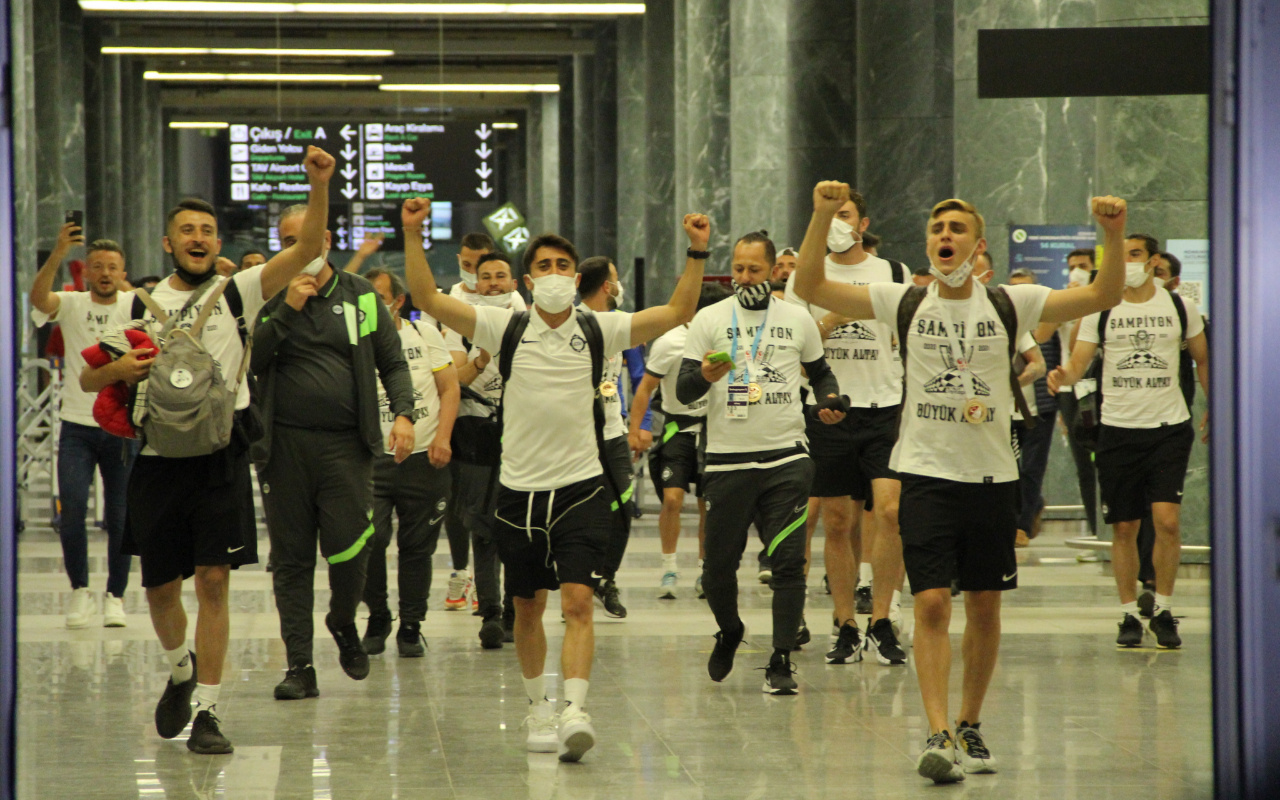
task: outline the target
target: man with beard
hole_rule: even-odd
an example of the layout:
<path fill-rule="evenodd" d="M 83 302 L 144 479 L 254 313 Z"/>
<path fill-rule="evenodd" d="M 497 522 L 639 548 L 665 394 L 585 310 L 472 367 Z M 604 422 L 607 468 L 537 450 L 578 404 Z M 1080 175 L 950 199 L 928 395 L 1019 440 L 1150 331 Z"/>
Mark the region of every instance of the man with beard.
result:
<path fill-rule="evenodd" d="M 145 446 L 137 458 L 129 480 L 125 546 L 139 556 L 152 621 L 170 667 L 170 677 L 155 712 L 156 731 L 165 739 L 177 736 L 192 718 L 192 695 L 197 705 L 187 749 L 199 754 L 227 754 L 234 749 L 222 732 L 216 710 L 229 635 L 228 589 L 230 569 L 257 561 L 257 533 L 243 413 L 251 403 L 247 384 L 238 381 L 236 432 L 229 445 L 208 455 L 179 458 L 164 457 Z M 328 207 L 328 185 L 336 161 L 321 149 L 309 147 L 304 163 L 311 191 L 299 241 L 265 264 L 241 272 L 219 285 L 215 265 L 221 245 L 214 208 L 196 198 L 182 201 L 168 215 L 163 246 L 172 258 L 175 273 L 157 285 L 152 301 L 181 329 L 190 329 L 201 314 L 203 291 L 221 291 L 200 337 L 202 346 L 215 358 L 227 386 L 236 386 L 245 352 L 240 322 L 250 329 L 265 301 L 283 289 L 310 262 L 320 255 Z M 149 350 L 133 349 L 108 365 L 82 371 L 80 383 L 83 390 L 94 393 L 117 380 L 135 384 L 148 377 L 152 361 Z M 199 608 L 193 653 L 186 644 L 187 620 L 181 597 L 183 580 L 194 575 Z M 150 308 L 136 315 L 154 339 L 162 328 Z"/>
<path fill-rule="evenodd" d="M 104 239 L 89 244 L 83 275 L 88 292 L 51 292 L 57 270 L 72 247 L 83 243 L 83 231 L 71 221 L 63 225 L 54 249 L 36 277 L 30 294 L 33 322 L 38 326 L 53 321 L 59 322 L 66 345 L 60 410 L 61 430 L 58 443 L 58 498 L 61 504 L 59 532 L 67 575 L 73 592 L 67 608 L 66 628 L 87 628 L 95 606 L 90 588 L 85 517 L 95 469 L 101 473 L 108 535 L 108 577 L 103 606 L 104 627 L 125 627 L 126 621 L 122 600 L 129 578 L 132 557 L 122 550 L 126 510 L 125 504 L 128 476 L 137 448 L 135 442 L 121 440 L 101 429 L 93 417 L 95 394 L 82 391 L 78 381 L 86 362 L 80 352 L 128 320 L 134 294 L 117 290 L 125 275 L 125 257 L 118 243 Z"/>

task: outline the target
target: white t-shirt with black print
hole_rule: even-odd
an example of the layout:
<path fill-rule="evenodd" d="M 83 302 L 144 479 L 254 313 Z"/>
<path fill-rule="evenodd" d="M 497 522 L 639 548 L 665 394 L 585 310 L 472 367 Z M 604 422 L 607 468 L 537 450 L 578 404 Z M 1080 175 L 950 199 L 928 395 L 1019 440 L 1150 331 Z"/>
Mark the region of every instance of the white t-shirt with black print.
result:
<path fill-rule="evenodd" d="M 701 362 L 707 351 L 728 352 L 736 365 L 730 374 L 712 384 L 707 396 L 708 454 L 735 454 L 772 451 L 806 445 L 804 410 L 800 395 L 802 363 L 815 361 L 823 356 L 822 340 L 816 324 L 809 312 L 794 304 L 771 298 L 767 309 L 755 311 L 743 309 L 735 297 L 730 297 L 698 312 L 690 325 L 683 357 Z M 747 419 L 731 419 L 727 416 L 730 383 L 744 384 L 748 381 L 759 385 L 763 393 L 758 403 L 747 403 Z M 763 328 L 754 360 L 750 356 L 759 326 Z M 737 323 L 736 352 L 732 346 L 735 311 Z"/>
<path fill-rule="evenodd" d="M 60 306 L 53 315 L 47 315 L 33 307 L 31 313 L 33 323 L 38 327 L 52 321 L 59 323 L 64 338 L 64 378 L 61 390 L 60 420 L 88 426 L 98 426 L 92 414 L 97 394 L 81 390 L 78 379 L 86 364 L 81 352 L 86 348 L 97 343 L 104 334 L 112 332 L 128 322 L 134 297 L 134 292 L 118 292 L 112 304 L 94 303 L 90 291 L 62 291 L 54 293 L 60 298 Z"/>
<path fill-rule="evenodd" d="M 1101 422 L 1109 426 L 1134 429 L 1147 429 L 1182 423 L 1190 418 L 1180 383 L 1180 360 L 1183 335 L 1177 310 L 1169 291 L 1157 289 L 1154 296 L 1145 303 L 1122 302 L 1111 310 L 1107 321 L 1103 346 L 1102 403 Z M 1190 299 L 1182 298 L 1187 318 L 1186 340 L 1203 333 L 1204 324 L 1198 309 Z M 1082 319 L 1078 341 L 1099 344 L 1099 313 Z"/>
<path fill-rule="evenodd" d="M 452 365 L 452 359 L 445 347 L 444 339 L 436 328 L 422 321 L 414 322 L 403 320 L 399 332 L 404 356 L 410 370 L 414 395 L 414 409 L 412 417 L 415 431 L 414 453 L 426 452 L 435 437 L 439 427 L 440 400 L 434 373 Z M 379 411 L 384 443 L 388 438 L 395 420 L 385 389 L 379 380 L 378 385 Z"/>
<path fill-rule="evenodd" d="M 898 439 L 890 461 L 891 468 L 899 472 L 970 483 L 994 483 L 1018 480 L 1018 470 L 1009 435 L 1014 401 L 1009 377 L 1011 368 L 1006 330 L 982 285 L 975 283 L 973 298 L 961 300 L 944 300 L 938 297 L 936 283 L 928 289 L 908 330 L 906 344 L 906 397 Z M 1037 326 L 1050 288 L 1037 285 L 1001 286 L 1012 302 L 1019 322 L 1015 342 Z M 896 327 L 899 305 L 909 285 L 880 283 L 869 286 L 875 315 L 880 322 Z M 986 409 L 983 421 L 975 424 L 964 420 L 968 394 L 961 364 L 972 374 L 974 396 Z M 970 314 L 970 301 L 980 302 L 975 339 L 963 336 Z M 954 331 L 947 336 L 941 304 L 946 304 Z M 957 353 L 958 334 L 964 337 L 965 353 Z"/>
<path fill-rule="evenodd" d="M 902 366 L 893 344 L 894 328 L 876 320 L 860 320 L 837 326 L 823 344 L 826 360 L 836 377 L 842 394 L 847 396 L 852 407 L 875 408 L 898 405 L 902 398 Z M 886 260 L 871 255 L 856 265 L 837 264 L 828 254 L 825 264 L 826 279 L 854 285 L 894 282 L 892 265 Z M 830 311 L 803 300 L 794 292 L 794 272 L 786 284 L 786 300 L 807 309 L 817 322 Z"/>
<path fill-rule="evenodd" d="M 650 346 L 645 366 L 646 372 L 660 377 L 661 403 L 662 412 L 669 418 L 675 415 L 689 417 L 706 418 L 709 400 L 707 394 L 688 405 L 681 403 L 676 394 L 679 373 L 689 333 L 689 325 L 680 325 L 655 340 Z M 699 432 L 703 429 L 701 421 L 681 427 L 682 432 Z"/>

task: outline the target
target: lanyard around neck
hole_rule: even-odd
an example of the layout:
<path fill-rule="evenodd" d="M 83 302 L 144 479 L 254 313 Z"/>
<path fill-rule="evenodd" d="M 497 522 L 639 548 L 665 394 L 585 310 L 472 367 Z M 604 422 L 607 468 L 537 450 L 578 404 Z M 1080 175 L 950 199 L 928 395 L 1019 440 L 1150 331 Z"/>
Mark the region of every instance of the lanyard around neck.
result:
<path fill-rule="evenodd" d="M 750 368 L 756 359 L 764 328 L 766 327 L 769 310 L 774 298 L 770 298 L 765 310 L 765 316 L 757 327 L 750 353 L 749 359 L 745 360 L 742 371 L 737 373 L 738 377 L 730 374 L 730 383 L 743 384 L 750 382 Z M 736 356 L 737 352 L 738 334 L 737 304 L 736 300 L 732 308 L 731 330 L 731 356 Z"/>
<path fill-rule="evenodd" d="M 975 281 L 972 286 L 968 306 L 968 312 L 963 335 L 956 331 L 949 304 L 940 296 L 936 280 L 929 288 L 929 292 L 935 297 L 939 312 L 943 320 L 943 330 L 946 338 L 954 343 L 953 362 L 963 381 L 966 398 L 973 399 L 975 396 L 972 358 L 976 353 L 976 345 L 977 329 L 981 312 L 986 305 L 986 288 Z"/>

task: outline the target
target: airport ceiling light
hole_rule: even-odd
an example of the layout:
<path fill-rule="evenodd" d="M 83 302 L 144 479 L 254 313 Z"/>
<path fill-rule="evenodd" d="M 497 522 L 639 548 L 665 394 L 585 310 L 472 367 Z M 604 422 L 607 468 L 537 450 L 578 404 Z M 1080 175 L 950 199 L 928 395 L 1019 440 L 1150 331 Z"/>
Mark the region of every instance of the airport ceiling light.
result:
<path fill-rule="evenodd" d="M 371 3 L 333 2 L 245 2 L 237 0 L 79 0 L 82 11 L 106 13 L 187 14 L 339 15 L 460 16 L 613 16 L 645 14 L 645 3 L 428 3 L 391 2 Z"/>
<path fill-rule="evenodd" d="M 205 121 L 170 121 L 168 127 L 172 129 L 224 129 L 229 127 L 229 122 Z"/>
<path fill-rule="evenodd" d="M 144 80 L 175 82 L 222 82 L 226 83 L 247 82 L 278 82 L 297 83 L 301 82 L 352 83 L 358 82 L 379 83 L 383 76 L 374 74 L 347 74 L 325 73 L 316 74 L 298 73 L 197 73 L 163 72 L 150 70 L 143 73 Z"/>
<path fill-rule="evenodd" d="M 511 130 L 518 129 L 519 125 L 515 122 L 496 122 L 491 125 L 495 129 L 507 129 Z"/>
<path fill-rule="evenodd" d="M 435 84 L 383 83 L 378 87 L 382 91 L 423 92 L 480 93 L 555 93 L 560 91 L 560 86 L 556 84 L 477 84 L 449 83 Z"/>
<path fill-rule="evenodd" d="M 331 49 L 309 48 L 225 48 L 102 46 L 101 53 L 105 55 L 132 55 L 183 56 L 196 55 L 250 57 L 391 57 L 397 53 L 389 49 Z"/>

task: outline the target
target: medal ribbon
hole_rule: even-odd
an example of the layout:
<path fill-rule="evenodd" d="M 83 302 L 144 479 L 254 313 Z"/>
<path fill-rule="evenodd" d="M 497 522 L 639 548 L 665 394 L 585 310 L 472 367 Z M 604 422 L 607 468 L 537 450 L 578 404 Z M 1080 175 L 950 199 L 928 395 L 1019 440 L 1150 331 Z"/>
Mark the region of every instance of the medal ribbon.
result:
<path fill-rule="evenodd" d="M 964 385 L 966 400 L 976 399 L 973 383 L 972 364 L 966 351 L 966 339 L 975 343 L 973 353 L 976 357 L 976 346 L 978 319 L 981 312 L 988 303 L 985 286 L 975 281 L 972 285 L 967 318 L 964 330 L 966 336 L 962 336 L 955 330 L 954 321 L 947 303 L 939 295 L 938 283 L 934 281 L 927 291 L 935 297 L 939 311 L 944 323 L 944 331 L 948 339 L 954 341 L 957 351 L 953 356 Z"/>
<path fill-rule="evenodd" d="M 756 359 L 761 341 L 763 331 L 767 323 L 769 309 L 768 305 L 765 310 L 765 316 L 757 327 L 749 358 L 743 365 L 743 369 L 737 373 L 738 377 L 731 371 L 730 377 L 730 383 L 746 385 L 750 383 L 750 366 Z M 731 326 L 732 330 L 731 339 L 731 357 L 736 357 L 737 352 L 738 330 L 737 310 L 738 304 L 736 300 L 732 310 Z M 769 301 L 770 307 L 773 299 Z"/>

